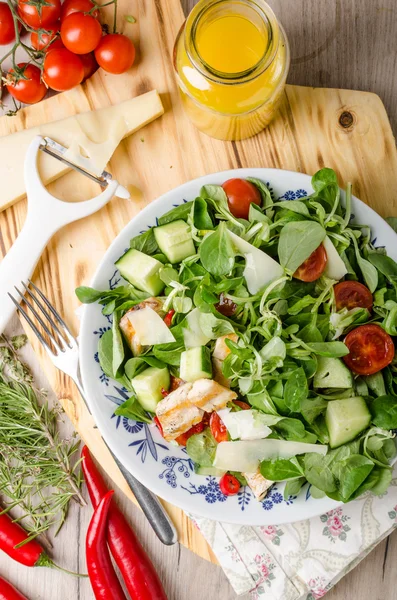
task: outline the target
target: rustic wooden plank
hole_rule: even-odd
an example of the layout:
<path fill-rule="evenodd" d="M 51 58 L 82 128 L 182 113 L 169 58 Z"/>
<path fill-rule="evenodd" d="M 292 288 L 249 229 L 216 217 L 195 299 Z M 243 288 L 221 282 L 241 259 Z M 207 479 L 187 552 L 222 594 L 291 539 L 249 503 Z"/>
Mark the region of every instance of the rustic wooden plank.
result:
<path fill-rule="evenodd" d="M 272 166 L 312 172 L 325 163 L 336 168 L 343 181 L 353 179 L 356 193 L 384 215 L 395 213 L 395 199 L 390 181 L 396 180 L 397 170 L 393 139 L 382 104 L 374 94 L 332 90 L 314 90 L 289 86 L 279 116 L 270 128 L 255 138 L 234 144 L 211 140 L 195 131 L 183 114 L 172 71 L 172 43 L 182 18 L 178 5 L 160 0 L 144 3 L 120 1 L 120 29 L 126 28 L 140 48 L 139 64 L 130 73 L 121 78 L 99 72 L 82 87 L 68 94 L 64 94 L 26 110 L 15 119 L 0 119 L 0 131 L 4 133 L 51 118 L 112 104 L 156 86 L 162 94 L 167 111 L 161 119 L 121 144 L 110 166 L 115 175 L 134 190 L 134 204 L 116 199 L 100 213 L 60 232 L 50 244 L 36 272 L 36 280 L 76 329 L 78 325 L 74 313 L 78 303 L 72 292 L 75 286 L 89 280 L 104 252 L 117 233 L 147 202 L 176 185 L 206 172 L 241 166 Z M 107 465 L 116 484 L 123 484 L 87 412 L 81 405 L 73 385 L 63 376 L 55 372 L 36 345 L 42 363 L 57 394 L 66 399 L 64 405 L 74 424 L 83 434 L 103 465 Z M 3 254 L 11 244 L 23 222 L 26 208 L 23 202 L 0 216 L 1 245 Z M 168 507 L 180 531 L 182 542 L 205 558 L 212 558 L 202 538 L 178 509 Z M 312 1 L 298 19 L 290 2 L 281 5 L 288 18 L 288 3 L 296 19 L 288 21 L 294 33 L 302 34 L 297 24 L 308 17 L 311 27 L 332 17 L 333 4 L 326 5 L 321 0 L 322 12 Z M 75 192 L 77 175 L 71 174 L 52 184 L 51 191 L 68 201 Z M 344 110 L 353 114 L 353 125 L 345 131 L 339 123 L 339 117 Z M 123 10 L 137 17 L 137 26 L 128 25 L 122 21 Z M 313 58 L 296 62 L 311 75 L 307 66 Z M 174 554 L 170 552 L 160 556 L 166 562 Z M 227 598 L 228 593 L 223 585 L 221 598 Z M 80 178 L 77 186 L 82 190 Z M 351 14 L 346 6 L 346 16 Z M 325 49 L 317 55 L 324 56 Z"/>

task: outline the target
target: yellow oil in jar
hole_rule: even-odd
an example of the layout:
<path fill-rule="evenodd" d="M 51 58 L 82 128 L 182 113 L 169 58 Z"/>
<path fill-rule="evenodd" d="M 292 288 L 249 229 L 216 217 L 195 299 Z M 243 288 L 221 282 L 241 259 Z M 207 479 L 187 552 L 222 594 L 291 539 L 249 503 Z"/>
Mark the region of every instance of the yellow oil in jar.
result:
<path fill-rule="evenodd" d="M 207 24 L 202 26 L 197 33 L 196 42 L 198 53 L 209 67 L 219 72 L 227 74 L 243 72 L 252 68 L 259 62 L 264 55 L 267 45 L 267 31 L 260 32 L 254 24 L 244 17 L 231 14 L 222 16 Z"/>
<path fill-rule="evenodd" d="M 226 140 L 238 140 L 254 135 L 263 129 L 275 115 L 281 98 L 289 65 L 289 50 L 283 31 L 279 26 L 270 8 L 261 0 L 254 3 L 250 0 L 201 0 L 192 12 L 176 40 L 174 56 L 174 62 L 183 103 L 188 116 L 197 128 L 215 138 Z M 265 7 L 267 12 L 258 12 L 258 5 Z"/>

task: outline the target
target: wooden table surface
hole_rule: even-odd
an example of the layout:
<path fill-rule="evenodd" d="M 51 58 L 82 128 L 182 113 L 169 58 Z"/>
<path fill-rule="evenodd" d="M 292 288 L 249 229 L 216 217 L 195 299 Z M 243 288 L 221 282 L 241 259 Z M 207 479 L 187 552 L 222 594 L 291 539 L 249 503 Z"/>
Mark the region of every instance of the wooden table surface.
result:
<path fill-rule="evenodd" d="M 268 0 L 286 30 L 291 45 L 292 63 L 288 82 L 300 85 L 347 88 L 372 91 L 379 94 L 387 109 L 395 135 L 397 131 L 397 0 Z M 219 600 L 231 600 L 237 598 L 220 568 L 199 558 L 185 548 L 177 546 L 166 548 L 160 544 L 138 509 L 118 494 L 118 500 L 159 571 L 170 600 L 201 600 L 208 598 Z M 358 599 L 362 600 L 397 600 L 397 588 L 394 584 L 394 562 L 397 558 L 397 535 L 394 534 L 380 544 L 357 568 L 334 587 L 327 595 L 328 600 Z M 93 595 L 88 580 L 72 578 L 48 569 L 26 569 L 1 556 L 0 574 L 8 577 L 32 600 L 93 600 Z M 69 517 L 54 545 L 54 559 L 64 567 L 85 572 L 85 534 L 91 514 L 90 508 L 80 509 L 72 505 Z M 37 370 L 34 355 L 26 349 L 28 362 Z M 194 5 L 195 0 L 181 0 L 186 12 Z M 14 332 L 19 326 L 16 318 L 8 330 Z M 37 372 L 42 386 L 46 383 L 42 373 Z M 66 422 L 64 426 L 67 433 L 69 426 Z M 241 600 L 249 600 L 245 595 Z"/>

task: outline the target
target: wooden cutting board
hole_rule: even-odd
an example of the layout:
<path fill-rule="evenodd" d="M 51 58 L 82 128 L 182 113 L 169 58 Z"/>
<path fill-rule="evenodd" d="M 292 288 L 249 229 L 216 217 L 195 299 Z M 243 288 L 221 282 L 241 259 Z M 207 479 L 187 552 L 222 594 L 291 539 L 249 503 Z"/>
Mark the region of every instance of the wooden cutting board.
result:
<path fill-rule="evenodd" d="M 78 333 L 79 326 L 75 311 L 79 304 L 74 294 L 75 287 L 89 282 L 108 246 L 123 227 L 148 203 L 166 191 L 193 178 L 219 170 L 243 167 L 273 167 L 311 173 L 324 166 L 335 168 L 342 186 L 352 180 L 354 193 L 383 216 L 397 216 L 397 155 L 395 142 L 383 104 L 377 95 L 355 91 L 287 86 L 279 115 L 270 127 L 254 138 L 235 143 L 213 140 L 195 130 L 184 115 L 175 80 L 172 61 L 173 42 L 184 17 L 178 1 L 162 0 L 119 0 L 118 29 L 132 38 L 139 49 L 137 64 L 125 76 L 114 76 L 98 71 L 85 85 L 19 112 L 15 118 L 0 118 L 0 136 L 52 120 L 116 103 L 155 88 L 161 93 L 166 112 L 164 116 L 121 143 L 109 166 L 110 171 L 131 191 L 133 202 L 116 199 L 98 213 L 63 229 L 50 242 L 36 270 L 34 280 Z M 90 447 L 101 465 L 126 494 L 131 495 L 71 381 L 50 364 L 36 340 L 29 335 L 52 385 L 77 430 Z M 202 537 L 181 510 L 166 504 L 179 532 L 181 542 L 202 557 L 215 562 L 215 558 Z M 49 186 L 50 192 L 67 201 L 87 199 L 97 192 L 95 185 L 75 173 L 70 173 Z M 0 213 L 0 252 L 4 255 L 21 229 L 26 213 L 26 200 Z M 124 18 L 127 13 L 138 19 L 136 24 L 128 24 Z M 106 17 L 111 20 L 110 10 Z"/>

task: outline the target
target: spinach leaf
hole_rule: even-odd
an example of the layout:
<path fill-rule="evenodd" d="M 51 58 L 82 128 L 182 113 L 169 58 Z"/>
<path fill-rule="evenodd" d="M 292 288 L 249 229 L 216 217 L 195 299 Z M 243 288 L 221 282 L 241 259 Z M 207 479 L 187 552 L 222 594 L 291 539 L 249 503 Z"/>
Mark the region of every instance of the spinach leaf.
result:
<path fill-rule="evenodd" d="M 284 459 L 280 458 L 272 460 L 265 460 L 260 463 L 260 473 L 266 479 L 277 482 L 286 480 L 299 478 L 303 476 L 303 470 L 295 456 L 294 458 L 288 459 Z"/>
<path fill-rule="evenodd" d="M 149 255 L 153 255 L 161 251 L 160 250 L 157 244 L 154 234 L 154 228 L 150 228 L 149 230 L 131 239 L 130 244 L 130 248 L 135 249 Z"/>
<path fill-rule="evenodd" d="M 241 286 L 244 282 L 244 277 L 236 277 L 234 278 L 227 278 L 222 280 L 213 286 L 213 291 L 217 294 L 222 292 L 226 292 L 237 288 Z"/>
<path fill-rule="evenodd" d="M 222 186 L 216 185 L 206 185 L 201 188 L 200 193 L 200 198 L 208 198 L 216 201 L 227 206 L 227 196 Z"/>
<path fill-rule="evenodd" d="M 227 275 L 233 269 L 235 258 L 234 260 L 235 253 L 225 223 L 221 222 L 215 232 L 207 235 L 204 239 L 200 246 L 199 253 L 200 259 L 203 266 L 208 272 L 216 276 Z"/>
<path fill-rule="evenodd" d="M 305 430 L 304 424 L 298 419 L 292 418 L 285 418 L 278 421 L 273 427 L 288 441 L 297 441 L 307 443 L 316 443 L 318 437 L 314 434 Z"/>
<path fill-rule="evenodd" d="M 81 303 L 88 304 L 93 303 L 104 297 L 108 291 L 104 291 L 96 290 L 93 288 L 85 286 L 80 286 L 75 289 L 76 295 Z"/>
<path fill-rule="evenodd" d="M 247 399 L 252 406 L 258 409 L 267 414 L 274 415 L 278 416 L 278 413 L 272 400 L 267 390 L 260 381 L 254 383 L 253 387 L 247 395 Z"/>
<path fill-rule="evenodd" d="M 189 457 L 196 463 L 201 466 L 207 467 L 211 467 L 215 458 L 217 444 L 211 433 L 210 429 L 206 428 L 202 433 L 192 435 L 188 440 L 186 446 L 186 451 Z"/>
<path fill-rule="evenodd" d="M 323 168 L 315 173 L 311 181 L 312 186 L 315 191 L 312 197 L 325 200 L 325 202 L 332 207 L 339 192 L 339 188 L 336 173 L 331 168 Z"/>
<path fill-rule="evenodd" d="M 140 357 L 134 357 L 130 359 L 125 363 L 124 370 L 125 374 L 128 379 L 131 379 L 147 368 L 148 366 L 152 367 L 163 368 L 165 367 L 165 363 L 152 356 L 148 355 L 144 355 Z"/>
<path fill-rule="evenodd" d="M 302 402 L 308 397 L 308 385 L 306 376 L 304 371 L 301 367 L 292 372 L 292 373 L 287 380 L 284 391 L 284 400 L 286 405 L 291 412 L 300 412 Z"/>
<path fill-rule="evenodd" d="M 108 377 L 113 378 L 115 374 L 113 371 L 113 335 L 112 330 L 107 330 L 101 337 L 98 344 L 98 356 L 100 365 L 103 371 Z"/>
<path fill-rule="evenodd" d="M 273 202 L 270 191 L 266 184 L 260 180 L 256 178 L 248 177 L 249 178 L 245 178 L 252 183 L 258 188 L 262 198 L 262 207 L 265 208 L 272 206 Z"/>
<path fill-rule="evenodd" d="M 306 345 L 317 355 L 328 357 L 341 357 L 347 355 L 349 351 L 346 345 L 342 342 L 314 342 Z"/>
<path fill-rule="evenodd" d="M 350 497 L 349 500 L 350 501 L 357 498 L 367 491 L 371 491 L 376 495 L 380 495 L 386 492 L 390 484 L 392 477 L 392 473 L 391 469 L 386 468 L 382 468 L 375 466 L 364 481 L 355 491 Z"/>
<path fill-rule="evenodd" d="M 392 258 L 380 253 L 376 252 L 370 252 L 368 255 L 368 261 L 381 273 L 392 283 L 395 288 L 397 287 L 397 264 Z"/>
<path fill-rule="evenodd" d="M 393 336 L 397 336 L 397 305 L 390 310 L 390 311 L 382 323 L 382 325 L 385 330 L 388 334 Z"/>
<path fill-rule="evenodd" d="M 118 313 L 114 313 L 113 319 L 112 330 L 112 342 L 113 350 L 112 365 L 113 373 L 116 374 L 124 359 L 124 347 L 123 340 L 119 326 Z"/>
<path fill-rule="evenodd" d="M 372 415 L 372 422 L 377 426 L 387 430 L 393 429 L 397 429 L 397 397 L 390 394 L 375 398 L 369 407 Z"/>
<path fill-rule="evenodd" d="M 152 418 L 149 417 L 145 410 L 144 410 L 135 396 L 131 396 L 130 398 L 121 405 L 115 410 L 115 414 L 119 416 L 123 416 L 138 422 L 148 423 L 152 423 Z"/>
<path fill-rule="evenodd" d="M 283 201 L 277 202 L 272 206 L 275 208 L 283 208 L 301 215 L 305 216 L 310 217 L 310 214 L 306 204 L 300 201 L 296 200 Z"/>
<path fill-rule="evenodd" d="M 199 230 L 208 230 L 214 228 L 212 220 L 208 210 L 208 206 L 206 201 L 202 198 L 199 197 L 195 199 L 193 209 L 193 222 L 195 227 Z"/>
<path fill-rule="evenodd" d="M 375 291 L 378 284 L 378 275 L 377 268 L 370 262 L 362 257 L 360 253 L 355 235 L 351 232 L 350 236 L 353 242 L 354 248 L 355 250 L 356 260 L 366 284 L 372 293 Z"/>
<path fill-rule="evenodd" d="M 307 480 L 318 489 L 328 494 L 337 490 L 335 479 L 329 467 L 324 463 L 324 457 L 314 453 L 307 453 L 304 458 L 304 474 Z"/>
<path fill-rule="evenodd" d="M 299 493 L 301 489 L 306 482 L 306 481 L 305 477 L 299 477 L 301 478 L 293 479 L 287 481 L 284 490 L 284 499 L 287 500 L 292 496 L 297 496 Z"/>
<path fill-rule="evenodd" d="M 374 463 L 366 457 L 359 454 L 353 454 L 344 460 L 337 463 L 333 466 L 332 470 L 339 481 L 339 493 L 343 500 L 344 501 L 348 501 L 351 496 L 364 481 L 374 467 Z"/>
<path fill-rule="evenodd" d="M 158 219 L 158 225 L 164 225 L 180 219 L 186 221 L 191 211 L 193 206 L 193 201 L 189 202 L 186 202 L 172 209 L 166 213 Z"/>
<path fill-rule="evenodd" d="M 304 309 L 316 303 L 317 299 L 318 298 L 315 298 L 310 295 L 306 295 L 295 302 L 288 309 L 288 314 L 293 315 L 293 316 L 298 314 Z"/>
<path fill-rule="evenodd" d="M 320 415 L 324 413 L 327 407 L 327 401 L 317 395 L 315 398 L 306 398 L 301 404 L 301 409 L 300 411 L 303 417 L 307 422 L 307 423 L 312 424 Z"/>
<path fill-rule="evenodd" d="M 283 267 L 293 273 L 312 253 L 322 242 L 326 235 L 325 229 L 318 223 L 311 221 L 297 221 L 287 223 L 281 230 L 278 248 L 278 252 L 280 263 Z"/>

